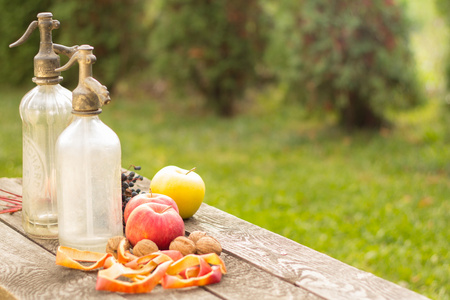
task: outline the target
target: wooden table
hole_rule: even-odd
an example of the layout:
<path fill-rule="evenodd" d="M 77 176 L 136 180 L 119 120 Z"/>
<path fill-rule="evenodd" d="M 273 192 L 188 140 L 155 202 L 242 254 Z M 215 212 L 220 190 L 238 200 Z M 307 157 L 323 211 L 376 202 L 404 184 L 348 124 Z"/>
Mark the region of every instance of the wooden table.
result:
<path fill-rule="evenodd" d="M 7 214 L 0 214 L 0 299 L 165 299 L 338 299 L 429 299 L 423 296 L 366 272 L 362 271 L 286 238 L 240 219 L 206 204 L 202 204 L 198 212 L 191 218 L 185 222 L 187 234 L 198 229 L 206 232 L 219 240 L 223 248 L 222 258 L 227 266 L 228 272 L 219 284 L 179 290 L 165 290 L 158 286 L 149 294 L 129 295 L 95 290 L 97 271 L 87 272 L 65 268 L 55 264 L 55 252 L 58 245 L 57 240 L 42 240 L 29 238 L 24 234 L 21 224 L 21 213 Z M 0 178 L 0 188 L 21 194 L 21 179 Z M 142 187 L 148 189 L 149 181 L 145 180 Z"/>

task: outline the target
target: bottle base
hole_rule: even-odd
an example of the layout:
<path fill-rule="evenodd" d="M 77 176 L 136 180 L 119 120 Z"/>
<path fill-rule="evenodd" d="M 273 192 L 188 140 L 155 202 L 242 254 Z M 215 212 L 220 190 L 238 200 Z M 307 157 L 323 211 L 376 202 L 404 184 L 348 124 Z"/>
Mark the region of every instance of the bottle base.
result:
<path fill-rule="evenodd" d="M 45 239 L 58 239 L 58 224 L 56 220 L 50 221 L 41 222 L 37 222 L 24 218 L 22 224 L 24 230 L 27 235 L 34 238 Z"/>
<path fill-rule="evenodd" d="M 109 237 L 105 238 L 106 237 L 90 237 L 92 238 L 84 237 L 77 238 L 75 237 L 71 237 L 68 239 L 62 238 L 64 237 L 59 237 L 59 244 L 62 246 L 73 248 L 78 250 L 89 251 L 95 252 L 106 253 L 106 247 Z"/>

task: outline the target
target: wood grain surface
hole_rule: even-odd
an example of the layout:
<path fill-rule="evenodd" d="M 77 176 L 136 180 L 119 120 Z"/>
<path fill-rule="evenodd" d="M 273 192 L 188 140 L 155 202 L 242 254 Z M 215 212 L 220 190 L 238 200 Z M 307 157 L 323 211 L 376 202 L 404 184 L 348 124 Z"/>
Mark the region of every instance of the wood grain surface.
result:
<path fill-rule="evenodd" d="M 26 253 L 33 253 L 37 261 L 31 267 L 32 271 L 21 262 L 18 269 L 15 263 L 5 264 L 1 270 L 4 275 L 0 277 L 0 286 L 6 287 L 5 293 L 12 293 L 22 299 L 33 299 L 37 296 L 50 299 L 64 299 L 72 296 L 63 294 L 65 290 L 76 290 L 77 282 L 81 282 L 80 275 L 87 283 L 83 284 L 77 297 L 84 298 L 83 290 L 95 290 L 95 272 L 84 273 L 76 270 L 70 270 L 57 266 L 51 266 L 64 273 L 71 274 L 63 277 L 69 277 L 75 274 L 77 275 L 73 278 L 74 286 L 69 286 L 59 278 L 51 288 L 60 292 L 44 293 L 34 286 L 40 286 L 43 282 L 50 281 L 55 275 L 55 271 L 50 271 L 46 268 L 54 263 L 54 256 L 58 244 L 57 240 L 51 240 L 31 239 L 26 236 L 21 227 L 21 212 L 10 215 L 0 215 L 0 218 L 4 224 L 0 223 L 0 233 L 5 226 L 5 234 L 0 235 L 0 245 L 5 248 L 7 244 L 6 240 L 13 238 L 22 244 L 19 248 L 29 249 Z M 243 262 L 234 255 L 222 254 L 222 258 L 227 266 L 228 272 L 219 284 L 211 285 L 201 288 L 194 288 L 179 290 L 165 290 L 158 286 L 151 293 L 152 298 L 159 299 L 212 299 L 216 298 L 227 299 L 248 299 L 254 297 L 258 299 L 308 299 L 312 300 L 323 299 L 305 290 L 261 270 L 250 264 Z M 21 194 L 20 179 L 2 179 L 0 181 L 0 187 Z M 6 262 L 12 262 L 20 258 L 8 252 L 2 253 L 0 259 Z M 139 299 L 147 298 L 149 294 L 144 295 L 120 295 L 120 299 Z M 89 295 L 89 299 L 103 299 L 105 292 Z M 42 253 L 47 257 L 41 266 L 36 265 Z M 27 276 L 23 277 L 19 276 L 24 272 L 31 274 L 35 279 L 30 281 Z M 29 287 L 33 292 L 26 291 Z M 150 183 L 144 183 L 142 188 Z M 17 277 L 21 277 L 16 283 Z M 85 274 L 88 278 L 84 279 Z M 16 248 L 13 253 L 17 252 Z"/>
<path fill-rule="evenodd" d="M 21 299 L 35 299 L 39 297 L 46 299 L 84 298 L 89 299 L 146 299 L 150 296 L 157 299 L 308 299 L 428 299 L 423 296 L 366 272 L 362 271 L 286 238 L 240 219 L 204 203 L 196 214 L 185 222 L 187 233 L 197 230 L 204 231 L 219 240 L 223 249 L 222 258 L 227 266 L 228 272 L 219 284 L 181 290 L 163 290 L 159 285 L 151 294 L 137 295 L 128 295 L 95 291 L 96 272 L 84 272 L 68 269 L 55 265 L 55 251 L 58 245 L 57 240 L 47 240 L 31 239 L 23 232 L 20 213 L 8 214 L 0 214 L 0 295 L 13 295 Z M 0 178 L 0 187 L 21 194 L 21 179 Z M 146 192 L 151 181 L 146 179 L 137 186 Z"/>
<path fill-rule="evenodd" d="M 247 222 L 206 204 L 202 204 L 201 208 L 193 217 L 186 221 L 186 231 L 191 232 L 197 230 L 205 231 L 220 241 L 225 252 L 280 278 L 325 299 L 428 299 L 428 298 L 369 273 L 360 270 L 279 235 Z"/>
<path fill-rule="evenodd" d="M 255 267 L 251 264 L 245 262 L 230 254 L 222 253 L 221 257 L 224 261 L 228 270 L 228 274 L 224 276 L 220 284 L 207 286 L 204 288 L 225 299 L 300 299 L 311 300 L 324 299 L 305 290 L 272 275 Z"/>
<path fill-rule="evenodd" d="M 125 295 L 103 291 L 97 291 L 95 287 L 97 275 L 97 271 L 85 272 L 66 268 L 55 264 L 55 255 L 38 245 L 34 243 L 0 221 L 0 286 L 10 294 L 18 299 L 113 299 L 124 299 Z M 215 299 L 216 297 L 202 288 L 197 288 L 186 290 L 163 290 L 159 285 L 149 294 L 131 295 L 130 299 L 148 299 L 149 295 L 154 299 Z"/>
<path fill-rule="evenodd" d="M 22 182 L 21 178 L 0 178 L 0 188 L 5 190 L 11 192 L 21 195 L 22 193 Z M 17 231 L 25 235 L 22 225 L 22 214 L 20 211 L 13 214 L 0 214 L 0 220 L 2 220 Z M 54 239 L 32 239 L 37 243 L 43 247 L 50 250 L 55 253 L 58 246 L 58 241 Z M 6 194 L 0 191 L 0 195 L 8 195 Z"/>

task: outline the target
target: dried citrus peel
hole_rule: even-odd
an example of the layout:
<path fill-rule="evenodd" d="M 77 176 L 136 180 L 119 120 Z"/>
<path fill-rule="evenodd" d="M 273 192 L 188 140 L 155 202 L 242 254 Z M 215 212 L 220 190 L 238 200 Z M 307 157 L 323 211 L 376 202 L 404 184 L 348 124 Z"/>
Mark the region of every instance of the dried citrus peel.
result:
<path fill-rule="evenodd" d="M 79 250 L 61 246 L 57 250 L 56 263 L 61 266 L 88 271 L 103 267 L 98 273 L 96 289 L 114 292 L 133 293 L 145 293 L 149 292 L 159 283 L 166 289 L 182 288 L 186 287 L 199 286 L 220 282 L 222 275 L 226 273 L 226 268 L 224 262 L 214 253 L 203 255 L 188 255 L 183 257 L 180 252 L 172 250 L 166 251 L 160 251 L 141 257 L 137 258 L 122 247 L 118 247 L 118 258 L 117 260 L 110 254 L 99 253 Z M 93 264 L 89 266 L 84 266 L 79 262 L 92 262 Z"/>
<path fill-rule="evenodd" d="M 142 276 L 138 270 L 128 268 L 119 263 L 115 264 L 109 268 L 99 271 L 97 279 L 96 288 L 98 290 L 127 293 L 146 293 L 152 291 L 155 286 L 159 283 L 165 274 L 167 269 L 173 261 L 172 260 L 166 261 L 156 267 L 153 273 L 148 272 L 146 276 Z M 118 279 L 121 276 L 130 277 L 132 282 L 123 281 Z"/>
<path fill-rule="evenodd" d="M 168 261 L 173 262 L 173 259 L 164 253 L 156 252 L 155 253 L 144 256 L 130 262 L 123 266 L 133 270 L 136 270 L 136 275 L 144 275 L 148 274 L 152 271 L 159 265 L 163 263 Z"/>
<path fill-rule="evenodd" d="M 56 259 L 56 264 L 70 268 L 88 271 L 100 268 L 104 266 L 105 262 L 108 258 L 113 255 L 105 253 L 100 253 L 88 251 L 83 251 L 68 247 L 59 246 L 57 250 Z M 92 262 L 92 264 L 88 266 L 83 265 L 79 262 Z"/>
<path fill-rule="evenodd" d="M 120 263 L 124 264 L 137 258 L 136 256 L 132 255 L 128 249 L 126 249 L 126 247 L 127 241 L 125 237 L 119 242 L 117 250 L 117 258 Z"/>
<path fill-rule="evenodd" d="M 222 274 L 226 274 L 226 267 L 222 260 L 214 253 L 210 254 L 204 255 L 188 255 L 170 265 L 161 283 L 164 289 L 191 287 L 194 286 L 203 286 L 209 284 L 220 282 Z"/>

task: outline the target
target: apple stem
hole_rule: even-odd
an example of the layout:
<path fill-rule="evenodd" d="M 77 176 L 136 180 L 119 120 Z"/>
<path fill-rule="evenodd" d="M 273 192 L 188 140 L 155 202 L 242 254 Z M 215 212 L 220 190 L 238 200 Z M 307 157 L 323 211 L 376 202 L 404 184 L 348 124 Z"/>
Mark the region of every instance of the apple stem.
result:
<path fill-rule="evenodd" d="M 188 175 L 191 171 L 192 172 L 196 170 L 196 167 L 195 167 L 191 169 L 184 175 Z"/>
<path fill-rule="evenodd" d="M 150 188 L 149 187 L 150 197 L 154 197 L 152 195 L 152 189 Z"/>
<path fill-rule="evenodd" d="M 161 214 L 168 210 L 172 208 L 172 206 L 167 206 L 161 213 Z"/>

